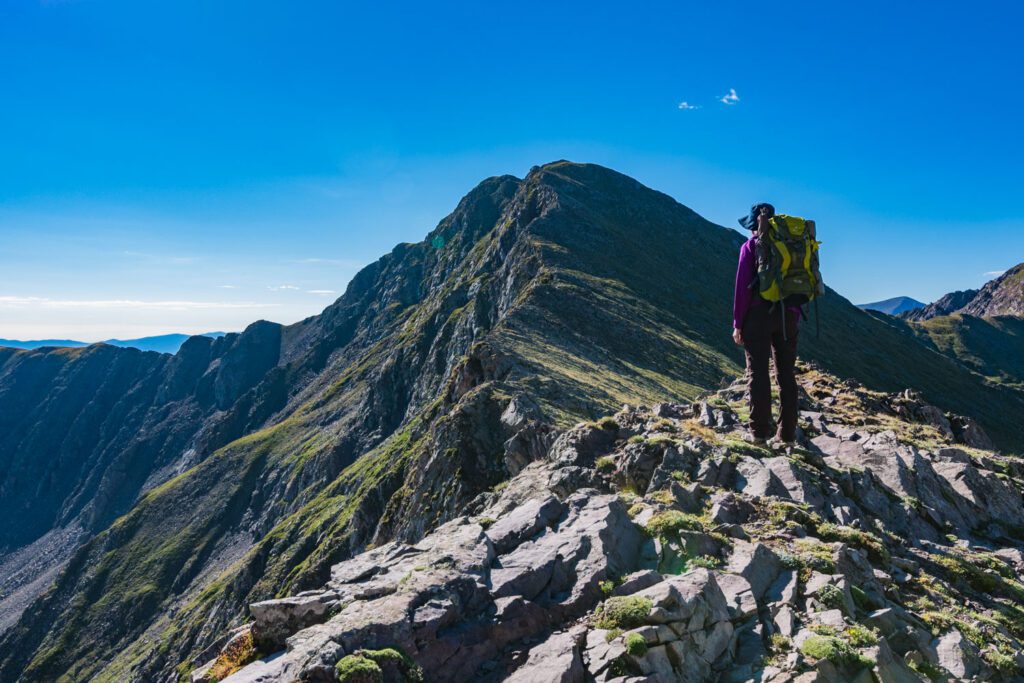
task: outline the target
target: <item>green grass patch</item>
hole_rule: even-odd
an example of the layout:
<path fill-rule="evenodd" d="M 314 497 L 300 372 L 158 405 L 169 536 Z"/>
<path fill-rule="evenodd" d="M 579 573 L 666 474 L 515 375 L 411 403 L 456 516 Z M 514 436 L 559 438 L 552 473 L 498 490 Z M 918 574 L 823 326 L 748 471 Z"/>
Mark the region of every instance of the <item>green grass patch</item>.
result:
<path fill-rule="evenodd" d="M 653 604 L 651 600 L 643 597 L 633 596 L 610 597 L 595 610 L 595 625 L 600 629 L 633 628 L 643 625 L 646 619 L 652 610 Z"/>

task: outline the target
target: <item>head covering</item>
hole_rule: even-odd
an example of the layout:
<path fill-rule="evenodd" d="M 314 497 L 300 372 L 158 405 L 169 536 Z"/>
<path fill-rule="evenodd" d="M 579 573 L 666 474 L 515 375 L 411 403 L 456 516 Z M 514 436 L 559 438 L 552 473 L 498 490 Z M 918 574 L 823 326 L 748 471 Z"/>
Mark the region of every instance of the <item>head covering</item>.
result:
<path fill-rule="evenodd" d="M 768 207 L 772 216 L 775 212 L 774 206 L 768 203 L 763 202 L 752 205 L 748 216 L 741 217 L 738 221 L 740 225 L 749 230 L 756 231 L 758 226 L 757 223 L 757 217 L 759 214 L 762 207 Z"/>

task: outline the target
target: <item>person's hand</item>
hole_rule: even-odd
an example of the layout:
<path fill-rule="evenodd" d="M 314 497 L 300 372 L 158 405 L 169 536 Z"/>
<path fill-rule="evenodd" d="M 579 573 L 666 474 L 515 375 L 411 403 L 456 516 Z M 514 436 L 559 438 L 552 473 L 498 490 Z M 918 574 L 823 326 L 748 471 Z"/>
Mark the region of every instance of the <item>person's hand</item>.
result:
<path fill-rule="evenodd" d="M 734 341 L 737 345 L 743 345 L 742 335 L 740 329 L 734 328 L 733 332 L 732 337 Z"/>

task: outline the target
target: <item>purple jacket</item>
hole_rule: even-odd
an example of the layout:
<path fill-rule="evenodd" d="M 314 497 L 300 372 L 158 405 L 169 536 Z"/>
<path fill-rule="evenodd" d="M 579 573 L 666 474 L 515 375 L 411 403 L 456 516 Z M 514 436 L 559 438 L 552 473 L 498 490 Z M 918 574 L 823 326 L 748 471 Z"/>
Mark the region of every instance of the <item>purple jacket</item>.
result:
<path fill-rule="evenodd" d="M 751 288 L 751 284 L 756 279 L 757 269 L 755 251 L 757 236 L 752 236 L 741 247 L 735 285 L 733 322 L 734 328 L 741 329 L 747 313 L 752 305 L 763 305 L 767 303 L 764 299 L 755 295 L 755 291 Z M 801 314 L 799 307 L 787 306 L 786 311 L 787 317 L 794 316 L 798 321 Z"/>

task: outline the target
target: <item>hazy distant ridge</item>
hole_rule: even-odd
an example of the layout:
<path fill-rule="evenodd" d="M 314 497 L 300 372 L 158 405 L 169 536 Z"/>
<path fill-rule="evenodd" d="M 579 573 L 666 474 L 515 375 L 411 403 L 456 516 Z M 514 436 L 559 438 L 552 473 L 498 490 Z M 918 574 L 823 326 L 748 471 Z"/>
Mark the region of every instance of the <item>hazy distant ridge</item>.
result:
<path fill-rule="evenodd" d="M 125 340 L 113 339 L 96 342 L 114 346 L 135 348 L 145 351 L 155 351 L 174 354 L 190 336 L 201 336 L 215 338 L 223 336 L 224 332 L 217 331 L 194 335 L 176 333 Z M 74 340 L 60 339 L 32 340 L 18 340 L 0 339 L 0 346 L 12 347 L 22 349 L 35 349 L 45 347 L 70 347 L 77 348 L 87 346 L 91 343 Z"/>

